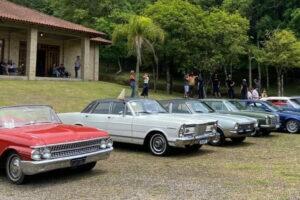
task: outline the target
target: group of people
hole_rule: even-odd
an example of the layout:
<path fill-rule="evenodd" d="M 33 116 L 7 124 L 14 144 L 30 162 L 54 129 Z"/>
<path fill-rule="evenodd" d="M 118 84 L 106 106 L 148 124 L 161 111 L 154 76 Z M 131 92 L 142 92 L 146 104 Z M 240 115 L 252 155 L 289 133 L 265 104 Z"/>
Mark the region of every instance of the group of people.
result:
<path fill-rule="evenodd" d="M 5 75 L 17 75 L 18 71 L 18 68 L 16 64 L 11 60 L 10 60 L 7 62 L 4 61 L 0 62 L 0 74 Z"/>
<path fill-rule="evenodd" d="M 129 82 L 131 89 L 131 98 L 134 98 L 136 95 L 136 76 L 135 71 L 132 70 L 130 73 Z M 149 90 L 149 80 L 150 80 L 148 72 L 147 74 L 146 72 L 143 76 L 143 89 L 141 95 L 142 96 L 145 98 L 149 97 L 148 96 Z"/>
<path fill-rule="evenodd" d="M 70 73 L 66 71 L 64 64 L 60 64 L 59 66 L 55 64 L 53 64 L 53 73 L 52 71 L 53 76 L 58 77 L 70 77 Z"/>
<path fill-rule="evenodd" d="M 184 76 L 184 97 L 186 98 L 191 97 L 189 98 L 194 98 L 196 93 L 197 93 L 197 98 L 202 99 L 205 97 L 204 82 L 203 78 L 200 73 L 198 76 L 193 73 L 189 73 Z M 246 79 L 242 79 L 241 90 L 241 99 L 251 99 L 256 100 L 260 98 L 261 97 L 266 97 L 267 95 L 265 88 L 262 92 L 260 82 L 258 79 L 254 79 L 254 87 L 249 87 Z M 218 74 L 214 74 L 211 79 L 212 87 L 212 93 L 214 97 L 219 98 L 221 97 L 221 82 L 218 76 Z M 227 94 L 229 99 L 233 99 L 236 98 L 235 92 L 234 88 L 236 87 L 236 83 L 232 80 L 232 76 L 228 75 L 225 82 L 226 82 Z"/>

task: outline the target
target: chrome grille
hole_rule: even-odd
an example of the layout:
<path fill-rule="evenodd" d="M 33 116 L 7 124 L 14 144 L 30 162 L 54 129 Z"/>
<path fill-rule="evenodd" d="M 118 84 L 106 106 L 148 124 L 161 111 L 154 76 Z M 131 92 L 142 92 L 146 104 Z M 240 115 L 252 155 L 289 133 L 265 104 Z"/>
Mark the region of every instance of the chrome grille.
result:
<path fill-rule="evenodd" d="M 254 128 L 254 124 L 240 124 L 238 128 L 240 130 L 253 130 Z"/>
<path fill-rule="evenodd" d="M 84 141 L 79 142 L 69 143 L 56 145 L 50 146 L 48 147 L 51 152 L 51 158 L 53 159 L 57 158 L 73 156 L 89 153 L 95 152 L 100 150 L 101 149 L 100 146 L 102 140 L 106 140 L 104 139 L 98 139 L 94 140 Z"/>
<path fill-rule="evenodd" d="M 275 117 L 271 117 L 271 123 L 272 125 L 276 125 L 277 123 L 277 118 Z"/>

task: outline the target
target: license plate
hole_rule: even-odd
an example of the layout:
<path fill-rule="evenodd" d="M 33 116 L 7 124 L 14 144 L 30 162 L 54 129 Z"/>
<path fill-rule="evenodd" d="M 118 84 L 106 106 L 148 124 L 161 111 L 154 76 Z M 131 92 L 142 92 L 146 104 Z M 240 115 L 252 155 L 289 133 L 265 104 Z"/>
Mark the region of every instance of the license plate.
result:
<path fill-rule="evenodd" d="M 201 140 L 200 139 L 199 144 L 207 144 L 208 142 L 208 140 Z"/>
<path fill-rule="evenodd" d="M 79 166 L 84 164 L 86 160 L 86 157 L 82 158 L 72 159 L 70 162 L 71 167 L 74 167 Z"/>

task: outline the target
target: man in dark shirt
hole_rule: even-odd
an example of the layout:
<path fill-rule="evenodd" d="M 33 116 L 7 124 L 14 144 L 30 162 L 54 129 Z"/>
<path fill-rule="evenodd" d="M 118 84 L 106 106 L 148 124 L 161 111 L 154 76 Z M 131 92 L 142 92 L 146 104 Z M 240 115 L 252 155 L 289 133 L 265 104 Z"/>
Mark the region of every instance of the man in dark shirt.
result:
<path fill-rule="evenodd" d="M 232 79 L 231 75 L 228 75 L 226 82 L 227 87 L 228 91 L 228 98 L 230 99 L 234 99 L 235 97 L 234 89 L 235 83 Z"/>
<path fill-rule="evenodd" d="M 213 94 L 217 99 L 217 97 L 221 97 L 220 88 L 220 81 L 217 74 L 215 74 L 212 81 L 213 87 Z"/>

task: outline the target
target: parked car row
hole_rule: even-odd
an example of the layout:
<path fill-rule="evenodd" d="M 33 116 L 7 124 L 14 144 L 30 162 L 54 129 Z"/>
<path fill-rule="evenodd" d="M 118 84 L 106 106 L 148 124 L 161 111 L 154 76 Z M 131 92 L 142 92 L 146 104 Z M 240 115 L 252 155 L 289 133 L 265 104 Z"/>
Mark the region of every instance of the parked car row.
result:
<path fill-rule="evenodd" d="M 300 114 L 280 110 L 268 102 L 260 101 L 213 99 L 198 100 L 192 99 L 178 99 L 158 101 L 147 99 L 128 99 L 124 100 L 112 99 L 95 100 L 80 112 L 56 114 L 51 107 L 40 105 L 16 106 L 0 108 L 0 167 L 5 169 L 7 177 L 12 183 L 19 184 L 23 183 L 27 176 L 62 168 L 69 168 L 83 170 L 91 170 L 99 160 L 107 159 L 113 149 L 113 142 L 131 143 L 146 146 L 153 155 L 158 156 L 167 155 L 172 148 L 185 148 L 191 150 L 198 150 L 204 143 L 220 147 L 228 137 L 233 143 L 242 143 L 248 136 L 267 135 L 278 129 L 284 129 L 292 133 L 299 131 Z"/>

